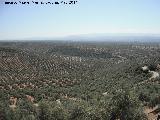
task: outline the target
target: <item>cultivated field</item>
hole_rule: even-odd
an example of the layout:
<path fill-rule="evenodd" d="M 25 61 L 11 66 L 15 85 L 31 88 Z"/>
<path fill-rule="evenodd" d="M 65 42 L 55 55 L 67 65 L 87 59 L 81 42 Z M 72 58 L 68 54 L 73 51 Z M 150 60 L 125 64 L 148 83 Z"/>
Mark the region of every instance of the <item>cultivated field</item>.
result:
<path fill-rule="evenodd" d="M 160 110 L 159 103 L 160 105 L 160 80 L 159 76 L 160 72 L 160 44 L 136 43 L 122 43 L 88 42 L 62 42 L 40 41 L 35 42 L 29 41 L 31 42 L 0 42 L 0 120 L 118 120 L 116 119 L 125 120 L 144 120 L 148 119 L 152 120 L 157 118 Z"/>

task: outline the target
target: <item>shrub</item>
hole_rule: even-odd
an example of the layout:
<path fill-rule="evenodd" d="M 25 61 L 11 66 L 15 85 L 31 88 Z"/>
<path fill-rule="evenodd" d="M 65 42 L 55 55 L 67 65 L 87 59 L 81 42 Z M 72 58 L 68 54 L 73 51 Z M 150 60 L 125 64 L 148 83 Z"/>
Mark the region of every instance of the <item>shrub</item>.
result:
<path fill-rule="evenodd" d="M 128 92 L 121 90 L 123 91 L 117 92 L 117 94 L 113 96 L 110 102 L 109 106 L 111 111 L 110 112 L 110 119 L 116 120 L 114 119 L 127 120 L 141 120 L 145 119 L 145 117 L 142 111 L 140 103 L 139 103 L 137 98 L 133 92 Z"/>

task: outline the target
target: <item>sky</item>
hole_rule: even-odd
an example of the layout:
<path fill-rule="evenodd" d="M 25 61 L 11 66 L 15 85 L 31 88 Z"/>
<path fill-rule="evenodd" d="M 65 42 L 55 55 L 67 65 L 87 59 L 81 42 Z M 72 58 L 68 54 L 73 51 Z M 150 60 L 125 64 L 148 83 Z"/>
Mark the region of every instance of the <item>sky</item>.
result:
<path fill-rule="evenodd" d="M 88 34 L 107 33 L 139 33 L 156 34 L 160 34 L 160 0 L 77 0 L 76 4 L 63 4 L 41 5 L 42 4 L 37 5 L 33 4 L 25 5 L 20 4 L 14 5 L 10 5 L 4 4 L 4 1 L 12 2 L 12 1 L 16 2 L 21 1 L 19 0 L 0 0 L 0 40 L 15 39 L 23 39 L 47 37 L 62 37 L 72 35 Z M 34 0 L 41 2 L 60 2 L 63 0 Z M 35 1 L 33 0 L 21 0 L 23 2 L 26 1 Z M 67 3 L 70 1 L 66 0 Z"/>

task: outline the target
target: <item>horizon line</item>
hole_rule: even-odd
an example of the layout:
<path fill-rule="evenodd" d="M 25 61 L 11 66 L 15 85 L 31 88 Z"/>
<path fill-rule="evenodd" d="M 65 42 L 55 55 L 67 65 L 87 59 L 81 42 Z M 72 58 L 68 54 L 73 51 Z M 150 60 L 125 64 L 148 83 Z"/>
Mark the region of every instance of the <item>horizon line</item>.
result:
<path fill-rule="evenodd" d="M 39 40 L 46 39 L 50 39 L 57 40 L 55 39 L 62 40 L 63 40 L 67 38 L 74 37 L 88 37 L 86 36 L 93 37 L 99 36 L 102 37 L 100 36 L 109 37 L 135 37 L 133 36 L 138 37 L 146 37 L 144 36 L 149 37 L 160 37 L 160 33 L 84 33 L 80 34 L 74 34 L 59 36 L 44 36 L 40 37 L 36 36 L 32 37 L 16 38 L 8 38 L 0 39 L 0 41 L 11 40 Z"/>

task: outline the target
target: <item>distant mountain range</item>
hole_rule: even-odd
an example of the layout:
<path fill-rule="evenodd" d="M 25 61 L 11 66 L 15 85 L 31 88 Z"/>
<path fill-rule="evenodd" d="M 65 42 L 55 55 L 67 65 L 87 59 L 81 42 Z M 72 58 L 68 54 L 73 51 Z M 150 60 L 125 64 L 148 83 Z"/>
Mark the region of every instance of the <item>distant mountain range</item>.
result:
<path fill-rule="evenodd" d="M 71 41 L 95 41 L 99 42 L 97 41 L 115 42 L 160 42 L 160 34 L 148 34 L 144 33 L 146 34 L 136 33 L 97 33 L 95 34 L 87 34 L 73 35 L 62 37 L 36 37 L 20 39 L 18 40 L 54 40 Z"/>
<path fill-rule="evenodd" d="M 106 41 L 113 42 L 111 41 L 119 42 L 117 41 L 122 42 L 135 42 L 133 41 L 142 42 L 160 42 L 160 34 L 135 34 L 131 33 L 133 34 L 129 33 L 131 34 L 125 33 L 121 34 L 121 33 L 116 34 L 114 33 L 110 33 L 105 34 L 88 34 L 76 35 L 68 36 L 61 39 L 64 40 L 79 41 Z"/>

